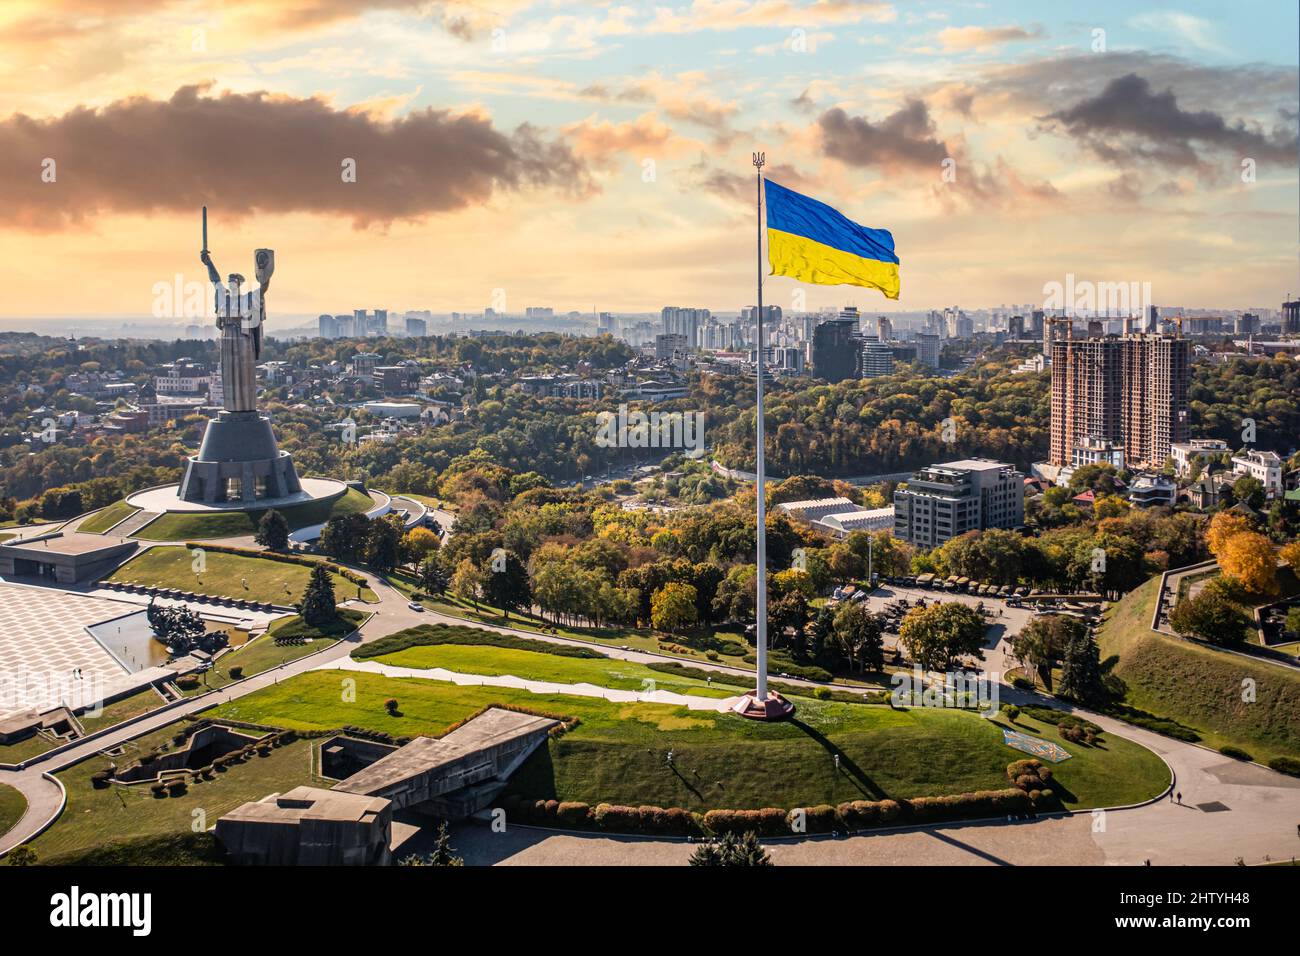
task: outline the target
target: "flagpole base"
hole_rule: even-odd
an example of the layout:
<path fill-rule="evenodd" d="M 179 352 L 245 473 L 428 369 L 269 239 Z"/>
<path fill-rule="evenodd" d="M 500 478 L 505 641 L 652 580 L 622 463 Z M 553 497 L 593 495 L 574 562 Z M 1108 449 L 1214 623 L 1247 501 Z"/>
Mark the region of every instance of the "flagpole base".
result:
<path fill-rule="evenodd" d="M 777 721 L 791 718 L 795 712 L 795 705 L 775 691 L 769 691 L 766 700 L 759 700 L 756 691 L 750 691 L 728 703 L 731 712 L 748 719 L 767 721 Z"/>

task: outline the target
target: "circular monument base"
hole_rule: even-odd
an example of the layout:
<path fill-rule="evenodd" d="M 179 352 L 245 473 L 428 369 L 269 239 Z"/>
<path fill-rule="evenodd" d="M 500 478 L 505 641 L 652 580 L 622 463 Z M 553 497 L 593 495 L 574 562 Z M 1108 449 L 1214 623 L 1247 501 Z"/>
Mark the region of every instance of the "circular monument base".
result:
<path fill-rule="evenodd" d="M 749 719 L 768 721 L 776 721 L 791 718 L 795 712 L 795 705 L 775 691 L 769 691 L 766 700 L 759 700 L 756 691 L 751 691 L 731 701 L 729 708 L 732 712 Z"/>
<path fill-rule="evenodd" d="M 347 492 L 346 482 L 331 479 L 313 478 L 301 478 L 301 490 L 292 494 L 275 498 L 257 498 L 247 502 L 241 500 L 210 503 L 186 500 L 180 496 L 180 484 L 173 484 L 147 489 L 128 496 L 125 501 L 134 507 L 153 512 L 215 513 L 271 509 L 281 509 L 324 501 L 332 501 L 341 497 Z"/>

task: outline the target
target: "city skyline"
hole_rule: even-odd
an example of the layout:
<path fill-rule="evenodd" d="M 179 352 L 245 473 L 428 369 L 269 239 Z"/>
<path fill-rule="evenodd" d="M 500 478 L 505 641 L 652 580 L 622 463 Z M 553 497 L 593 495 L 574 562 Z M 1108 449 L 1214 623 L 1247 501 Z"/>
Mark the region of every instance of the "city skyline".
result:
<path fill-rule="evenodd" d="M 1297 11 L 1277 4 L 1266 11 L 1270 29 L 1205 2 L 1148 12 L 1109 2 L 1089 11 L 1092 23 L 1026 3 L 981 6 L 705 1 L 660 8 L 508 3 L 488 14 L 468 5 L 298 3 L 291 18 L 264 4 L 112 4 L 81 0 L 59 4 L 10 4 L 0 16 L 0 149 L 10 157 L 0 172 L 10 203 L 0 219 L 0 254 L 26 266 L 7 283 L 7 315 L 148 315 L 157 281 L 199 281 L 197 207 L 210 205 L 213 257 L 222 271 L 249 271 L 251 250 L 273 233 L 284 262 L 278 281 L 281 314 L 311 316 L 363 299 L 398 307 L 470 312 L 504 297 L 504 310 L 655 311 L 668 300 L 728 311 L 752 300 L 753 181 L 747 176 L 750 149 L 766 149 L 771 178 L 829 202 L 861 222 L 893 231 L 902 263 L 902 310 L 919 311 L 964 302 L 1037 302 L 1070 272 L 1092 282 L 1150 282 L 1155 303 L 1198 302 L 1211 309 L 1273 307 L 1300 286 L 1295 267 Z M 781 278 L 767 280 L 766 300 L 792 310 L 877 304 L 846 288 L 811 288 Z M 356 182 L 343 182 L 341 165 L 356 160 Z M 45 160 L 54 160 L 54 181 L 42 181 Z"/>

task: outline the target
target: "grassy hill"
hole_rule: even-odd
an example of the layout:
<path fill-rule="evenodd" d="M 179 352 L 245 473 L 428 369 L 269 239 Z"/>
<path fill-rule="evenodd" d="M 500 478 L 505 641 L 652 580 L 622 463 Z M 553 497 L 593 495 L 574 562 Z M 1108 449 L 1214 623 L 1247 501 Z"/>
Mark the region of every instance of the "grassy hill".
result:
<path fill-rule="evenodd" d="M 1300 756 L 1300 672 L 1269 663 L 1260 662 L 1152 632 L 1150 626 L 1160 579 L 1154 578 L 1129 594 L 1109 611 L 1098 638 L 1103 660 L 1117 656 L 1112 672 L 1124 683 L 1126 704 L 1158 716 L 1170 718 L 1196 730 L 1207 747 L 1231 745 L 1244 749 L 1262 763 L 1275 756 Z M 1243 681 L 1249 678 L 1255 681 L 1255 702 L 1243 701 Z"/>
<path fill-rule="evenodd" d="M 247 555 L 210 551 L 205 554 L 206 570 L 201 576 L 193 572 L 191 550 L 184 547 L 156 546 L 142 552 L 117 569 L 107 580 L 114 582 L 181 589 L 196 592 L 289 606 L 301 600 L 312 569 L 306 565 Z M 358 587 L 336 573 L 329 572 L 337 599 L 342 600 L 356 596 Z M 378 598 L 370 588 L 362 588 L 361 595 L 364 600 L 374 601 Z"/>
<path fill-rule="evenodd" d="M 134 536 L 143 540 L 158 541 L 180 541 L 232 537 L 254 534 L 265 510 L 251 510 L 202 513 L 190 512 L 167 512 L 147 525 Z M 332 500 L 317 501 L 279 509 L 293 530 L 325 522 L 331 516 L 368 511 L 373 505 L 372 498 L 355 489 L 349 488 L 342 496 Z"/>
<path fill-rule="evenodd" d="M 933 708 L 892 709 L 886 706 L 797 698 L 797 720 L 776 724 L 754 723 L 727 713 L 662 704 L 627 703 L 561 693 L 535 694 L 522 690 L 354 672 L 356 701 L 341 701 L 336 672 L 308 672 L 219 707 L 213 715 L 309 732 L 352 724 L 398 736 L 438 734 L 491 703 L 580 718 L 579 726 L 535 753 L 511 780 L 514 790 L 535 798 L 684 807 L 688 809 L 790 807 L 854 800 L 941 795 L 1006 787 L 1006 764 L 1024 755 L 1004 745 L 1000 726 L 971 713 Z M 1056 767 L 1055 786 L 1070 809 L 1133 802 L 1157 795 L 1169 781 L 1163 761 L 1137 744 L 1109 735 L 1095 748 L 1063 741 L 1054 727 L 1022 716 L 1018 728 L 1062 745 L 1074 756 Z M 521 677 L 610 686 L 641 681 L 638 665 L 497 647 L 448 645 L 412 648 L 390 655 L 408 666 L 447 666 L 471 673 L 512 673 Z M 669 689 L 700 695 L 711 694 L 685 677 Z M 387 713 L 384 700 L 397 699 L 397 713 Z M 670 747 L 675 754 L 672 766 L 664 758 Z"/>

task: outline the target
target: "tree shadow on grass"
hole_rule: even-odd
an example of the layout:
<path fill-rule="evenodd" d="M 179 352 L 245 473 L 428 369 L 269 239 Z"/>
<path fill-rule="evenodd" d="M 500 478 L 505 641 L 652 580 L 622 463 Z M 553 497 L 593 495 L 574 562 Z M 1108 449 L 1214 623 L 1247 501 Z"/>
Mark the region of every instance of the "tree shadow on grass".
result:
<path fill-rule="evenodd" d="M 800 730 L 829 753 L 839 757 L 840 770 L 846 774 L 863 795 L 874 800 L 886 799 L 888 795 L 845 753 L 817 730 L 797 718 L 790 718 L 788 723 Z"/>

